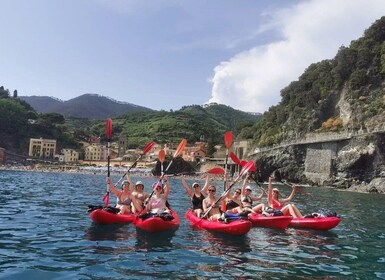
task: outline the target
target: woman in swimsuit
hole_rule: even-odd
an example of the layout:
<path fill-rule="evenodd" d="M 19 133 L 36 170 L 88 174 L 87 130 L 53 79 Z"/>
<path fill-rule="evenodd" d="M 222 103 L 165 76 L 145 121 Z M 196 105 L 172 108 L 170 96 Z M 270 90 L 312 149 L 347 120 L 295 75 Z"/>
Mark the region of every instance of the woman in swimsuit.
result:
<path fill-rule="evenodd" d="M 112 183 L 110 178 L 108 177 L 107 176 L 106 181 L 109 186 L 110 191 L 116 195 L 117 197 L 117 201 L 116 208 L 119 208 L 120 210 L 119 214 L 131 214 L 132 212 L 132 197 L 131 193 L 133 189 L 132 183 L 131 180 L 127 174 L 127 177 L 128 180 L 123 182 L 122 185 L 122 189 L 121 191 L 116 188 Z"/>
<path fill-rule="evenodd" d="M 216 187 L 212 185 L 208 187 L 208 195 L 203 201 L 203 209 L 204 213 L 207 213 L 208 220 L 215 221 L 217 221 L 220 217 L 221 219 L 221 213 L 219 207 L 218 202 L 216 203 L 217 200 L 215 196 L 216 188 Z"/>
<path fill-rule="evenodd" d="M 302 218 L 303 216 L 297 207 L 292 203 L 285 205 L 284 204 L 292 200 L 294 197 L 297 188 L 296 186 L 292 186 L 293 189 L 290 195 L 286 198 L 279 198 L 279 190 L 276 188 L 272 188 L 273 177 L 269 177 L 268 192 L 268 203 L 269 207 L 279 210 L 285 215 L 290 215 L 294 217 L 295 218 Z"/>
<path fill-rule="evenodd" d="M 258 201 L 261 200 L 265 192 L 262 188 L 262 193 L 257 197 L 251 195 L 252 191 L 252 190 L 251 186 L 247 185 L 246 187 L 247 181 L 248 183 L 249 174 L 246 175 L 242 188 L 242 193 L 241 200 L 243 208 L 243 212 L 245 213 L 249 213 L 254 214 L 262 212 L 265 206 L 263 203 L 261 203 L 253 207 L 252 205 L 254 201 Z"/>
<path fill-rule="evenodd" d="M 167 179 L 164 179 L 163 181 L 165 185 L 164 190 L 161 182 L 156 182 L 152 185 L 154 192 L 153 196 L 147 201 L 146 207 L 146 211 L 149 213 L 156 214 L 165 213 L 169 212 L 169 211 L 166 206 L 166 201 L 167 201 L 170 189 L 170 185 Z"/>
<path fill-rule="evenodd" d="M 242 213 L 243 210 L 242 201 L 240 200 L 241 190 L 240 188 L 237 188 L 232 196 L 231 196 L 229 191 L 228 194 L 226 198 L 226 206 L 225 204 L 226 213 L 233 213 L 237 214 L 238 213 Z"/>
<path fill-rule="evenodd" d="M 132 197 L 136 199 L 133 200 L 133 204 L 135 212 L 135 213 L 139 213 L 143 211 L 144 207 L 144 202 L 149 196 L 149 194 L 145 192 L 144 191 L 144 184 L 141 182 L 143 181 L 137 181 L 135 184 L 135 189 L 132 193 Z"/>
<path fill-rule="evenodd" d="M 187 194 L 188 194 L 191 199 L 193 212 L 194 212 L 196 216 L 201 217 L 203 212 L 203 201 L 205 197 L 203 193 L 206 193 L 207 191 L 209 179 L 209 174 L 207 174 L 206 181 L 204 186 L 201 191 L 200 186 L 200 184 L 196 182 L 195 181 L 192 185 L 192 189 L 190 189 L 186 182 L 184 177 L 182 176 L 181 180 L 182 184 L 185 189 Z"/>

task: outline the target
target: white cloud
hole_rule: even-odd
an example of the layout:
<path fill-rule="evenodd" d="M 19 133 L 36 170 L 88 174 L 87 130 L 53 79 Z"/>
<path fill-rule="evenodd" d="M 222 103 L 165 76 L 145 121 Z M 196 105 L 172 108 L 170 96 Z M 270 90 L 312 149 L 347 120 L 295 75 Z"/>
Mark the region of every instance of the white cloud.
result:
<path fill-rule="evenodd" d="M 379 18 L 385 14 L 385 0 L 311 0 L 299 4 L 289 9 L 278 11 L 273 17 L 273 21 L 260 29 L 265 31 L 274 28 L 276 32 L 283 34 L 283 39 L 264 46 L 259 46 L 241 53 L 215 67 L 212 82 L 212 98 L 207 102 L 215 102 L 229 105 L 240 110 L 256 112 L 263 112 L 273 105 L 277 105 L 280 100 L 280 90 L 287 86 L 290 82 L 296 80 L 310 64 L 326 59 L 333 58 L 341 45 L 349 46 L 350 42 L 362 36 L 364 31 Z"/>

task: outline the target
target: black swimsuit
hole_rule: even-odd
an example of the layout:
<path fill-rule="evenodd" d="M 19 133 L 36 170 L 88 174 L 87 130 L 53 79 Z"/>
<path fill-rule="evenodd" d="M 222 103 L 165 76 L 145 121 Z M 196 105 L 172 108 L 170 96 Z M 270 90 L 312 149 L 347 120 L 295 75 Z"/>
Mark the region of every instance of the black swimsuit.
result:
<path fill-rule="evenodd" d="M 231 210 L 239 206 L 235 201 L 231 200 L 227 202 L 226 205 L 226 210 Z"/>
<path fill-rule="evenodd" d="M 203 211 L 203 201 L 205 198 L 203 194 L 201 193 L 200 192 L 200 197 L 197 197 L 194 192 L 194 194 L 191 199 L 193 208 L 194 210 L 197 209 L 202 209 Z"/>

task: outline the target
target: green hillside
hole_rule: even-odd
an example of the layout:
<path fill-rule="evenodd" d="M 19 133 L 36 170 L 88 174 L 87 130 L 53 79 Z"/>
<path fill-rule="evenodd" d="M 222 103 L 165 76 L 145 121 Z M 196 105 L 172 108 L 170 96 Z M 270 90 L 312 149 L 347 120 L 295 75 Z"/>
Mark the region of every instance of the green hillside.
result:
<path fill-rule="evenodd" d="M 320 133 L 324 132 L 353 131 L 360 129 L 372 129 L 385 122 L 385 93 L 383 86 L 385 79 L 385 17 L 382 17 L 366 30 L 364 36 L 358 40 L 352 41 L 349 47 L 341 47 L 334 59 L 326 60 L 310 65 L 300 77 L 281 91 L 281 102 L 277 105 L 270 108 L 254 126 L 243 129 L 239 137 L 247 139 L 253 139 L 256 145 L 265 146 L 303 136 L 307 133 L 312 132 Z"/>

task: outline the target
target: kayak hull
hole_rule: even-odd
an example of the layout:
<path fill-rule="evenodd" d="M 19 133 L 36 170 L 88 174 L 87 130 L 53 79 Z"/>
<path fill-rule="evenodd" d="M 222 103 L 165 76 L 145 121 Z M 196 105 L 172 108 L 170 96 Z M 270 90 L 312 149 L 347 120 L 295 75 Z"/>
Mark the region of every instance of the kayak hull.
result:
<path fill-rule="evenodd" d="M 288 227 L 305 229 L 322 230 L 329 230 L 336 227 L 340 222 L 342 220 L 338 217 L 316 217 L 312 218 L 293 218 L 290 223 Z"/>
<path fill-rule="evenodd" d="M 190 222 L 193 227 L 201 228 L 210 231 L 227 234 L 234 235 L 243 235 L 247 233 L 251 229 L 252 225 L 251 221 L 245 220 L 233 220 L 228 223 L 224 223 L 217 221 L 209 221 L 205 219 L 200 218 L 195 215 L 192 210 L 188 210 L 185 215 L 186 219 Z"/>
<path fill-rule="evenodd" d="M 90 217 L 93 222 L 97 224 L 114 224 L 125 223 L 129 223 L 133 222 L 135 218 L 135 214 L 118 214 L 112 213 L 102 209 L 96 209 L 90 213 Z"/>
<path fill-rule="evenodd" d="M 249 219 L 254 227 L 259 227 L 272 228 L 283 229 L 289 226 L 290 223 L 293 218 L 291 217 L 293 216 L 265 216 L 261 214 L 257 214 L 249 216 Z"/>
<path fill-rule="evenodd" d="M 170 221 L 166 221 L 161 218 L 156 216 L 148 218 L 143 220 L 138 216 L 135 218 L 133 222 L 137 229 L 138 229 L 151 233 L 161 232 L 174 230 L 174 231 L 178 229 L 180 224 L 180 220 L 179 217 L 175 211 L 171 211 L 170 213 L 174 218 L 174 219 Z"/>

